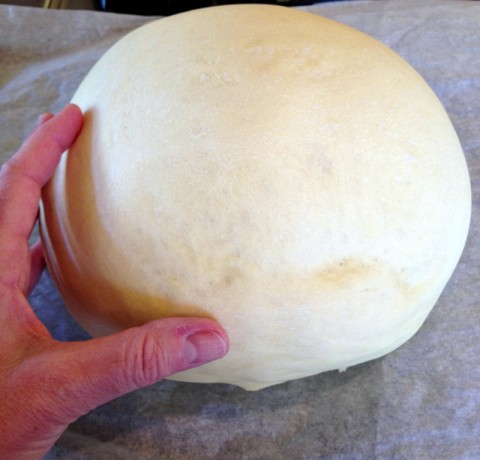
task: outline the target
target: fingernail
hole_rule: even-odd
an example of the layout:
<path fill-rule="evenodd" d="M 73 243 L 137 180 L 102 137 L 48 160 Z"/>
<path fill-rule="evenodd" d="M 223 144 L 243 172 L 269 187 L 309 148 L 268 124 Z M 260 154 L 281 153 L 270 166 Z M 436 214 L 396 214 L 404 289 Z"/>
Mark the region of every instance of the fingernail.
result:
<path fill-rule="evenodd" d="M 227 346 L 225 340 L 220 335 L 213 331 L 203 331 L 191 335 L 186 338 L 184 352 L 185 360 L 191 364 L 203 364 L 223 357 L 227 351 Z"/>
<path fill-rule="evenodd" d="M 44 113 L 40 115 L 37 120 L 37 127 L 39 127 L 44 124 L 52 118 L 54 117 L 54 115 L 50 113 Z"/>

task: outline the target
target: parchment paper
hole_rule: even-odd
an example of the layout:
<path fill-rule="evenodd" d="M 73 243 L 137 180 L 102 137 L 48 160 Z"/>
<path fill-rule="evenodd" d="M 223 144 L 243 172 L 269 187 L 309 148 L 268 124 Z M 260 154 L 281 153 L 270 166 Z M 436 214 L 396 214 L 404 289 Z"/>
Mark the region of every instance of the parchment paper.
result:
<path fill-rule="evenodd" d="M 322 4 L 303 8 L 346 23 L 373 35 L 400 53 L 423 75 L 443 102 L 459 135 L 470 169 L 474 199 L 472 226 L 465 251 L 455 273 L 435 308 L 418 334 L 398 350 L 381 359 L 351 368 L 343 373 L 331 372 L 250 393 L 233 386 L 190 384 L 165 381 L 116 400 L 97 409 L 73 423 L 46 458 L 76 460 L 139 459 L 479 459 L 480 455 L 480 95 L 480 2 L 455 0 L 445 1 L 359 1 Z M 11 155 L 34 126 L 37 116 L 46 110 L 57 111 L 67 103 L 84 75 L 105 50 L 128 31 L 152 19 L 95 12 L 41 10 L 0 5 L 0 106 L 0 153 L 2 162 Z M 56 338 L 63 340 L 80 340 L 88 338 L 66 312 L 48 275 L 44 274 L 31 299 L 35 309 Z"/>

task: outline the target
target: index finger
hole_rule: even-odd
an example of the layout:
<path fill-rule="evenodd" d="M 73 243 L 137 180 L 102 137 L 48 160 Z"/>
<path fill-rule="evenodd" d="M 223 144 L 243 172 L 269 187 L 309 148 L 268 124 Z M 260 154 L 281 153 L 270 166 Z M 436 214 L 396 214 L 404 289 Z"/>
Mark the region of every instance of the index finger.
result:
<path fill-rule="evenodd" d="M 60 160 L 62 153 L 73 143 L 81 128 L 83 120 L 82 113 L 77 106 L 70 104 L 58 114 L 37 128 L 21 146 L 19 150 L 3 165 L 0 171 L 0 232 L 3 243 L 11 237 L 27 240 L 37 217 L 41 189 L 51 177 Z"/>

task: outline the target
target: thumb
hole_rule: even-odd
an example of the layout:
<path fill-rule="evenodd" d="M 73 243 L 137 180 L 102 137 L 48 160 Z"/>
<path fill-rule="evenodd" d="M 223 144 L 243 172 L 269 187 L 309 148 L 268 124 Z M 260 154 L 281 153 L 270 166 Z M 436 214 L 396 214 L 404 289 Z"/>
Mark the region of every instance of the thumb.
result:
<path fill-rule="evenodd" d="M 52 380 L 60 383 L 64 398 L 56 398 L 56 404 L 62 404 L 57 413 L 63 413 L 69 423 L 98 406 L 127 393 L 154 383 L 172 374 L 221 358 L 227 353 L 229 345 L 227 334 L 216 322 L 205 318 L 170 318 L 154 321 L 143 326 L 133 328 L 105 337 L 93 339 L 85 342 L 63 343 L 53 352 L 59 355 L 49 359 L 55 368 L 52 372 L 58 376 Z"/>

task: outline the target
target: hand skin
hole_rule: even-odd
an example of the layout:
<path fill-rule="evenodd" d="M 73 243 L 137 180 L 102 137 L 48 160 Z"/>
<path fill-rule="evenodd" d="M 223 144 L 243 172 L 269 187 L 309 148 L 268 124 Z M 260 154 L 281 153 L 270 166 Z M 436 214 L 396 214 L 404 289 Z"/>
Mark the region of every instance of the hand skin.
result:
<path fill-rule="evenodd" d="M 159 320 L 106 337 L 93 339 L 83 342 L 61 342 L 54 340 L 28 304 L 27 295 L 36 283 L 45 265 L 40 242 L 29 248 L 28 239 L 37 217 L 41 190 L 53 173 L 63 152 L 71 145 L 81 129 L 83 118 L 79 108 L 71 103 L 57 115 L 45 114 L 39 118 L 39 125 L 18 151 L 0 170 L 0 455 L 0 459 L 38 459 L 46 454 L 70 423 L 100 405 L 136 389 L 152 384 L 174 373 L 223 357 L 228 352 L 229 342 L 225 331 L 214 321 L 202 318 L 172 318 Z"/>

